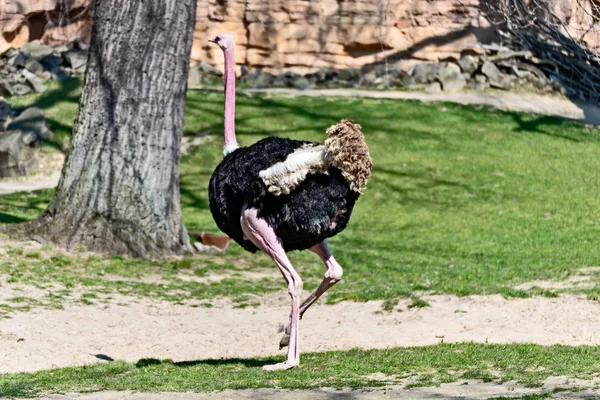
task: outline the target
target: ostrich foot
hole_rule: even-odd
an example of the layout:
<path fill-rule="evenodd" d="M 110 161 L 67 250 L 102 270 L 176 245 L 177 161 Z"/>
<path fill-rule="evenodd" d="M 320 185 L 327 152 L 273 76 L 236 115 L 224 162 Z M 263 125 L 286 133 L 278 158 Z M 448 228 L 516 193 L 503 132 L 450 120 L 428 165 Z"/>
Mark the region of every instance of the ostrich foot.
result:
<path fill-rule="evenodd" d="M 284 348 L 285 347 L 289 346 L 290 336 L 290 325 L 288 325 L 285 329 L 284 334 L 280 342 L 279 347 L 280 350 Z"/>
<path fill-rule="evenodd" d="M 299 365 L 299 361 L 291 362 L 286 361 L 286 362 L 270 365 L 266 365 L 262 367 L 263 370 L 268 371 L 286 370 L 291 369 L 297 368 Z"/>

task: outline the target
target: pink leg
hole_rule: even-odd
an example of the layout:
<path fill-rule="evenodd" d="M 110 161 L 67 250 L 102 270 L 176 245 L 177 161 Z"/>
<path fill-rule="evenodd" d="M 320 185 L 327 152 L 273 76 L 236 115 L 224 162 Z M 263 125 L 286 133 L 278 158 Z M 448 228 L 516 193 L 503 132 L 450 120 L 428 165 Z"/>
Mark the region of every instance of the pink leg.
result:
<path fill-rule="evenodd" d="M 277 370 L 294 368 L 299 365 L 299 330 L 300 308 L 300 299 L 303 283 L 300 277 L 291 264 L 284 250 L 280 240 L 270 225 L 265 220 L 258 218 L 256 209 L 248 209 L 244 207 L 242 210 L 241 225 L 244 233 L 257 247 L 269 255 L 274 261 L 282 273 L 288 284 L 288 290 L 292 300 L 289 347 L 286 362 L 277 364 L 265 366 L 263 369 L 268 370 Z"/>
<path fill-rule="evenodd" d="M 332 255 L 328 247 L 326 239 L 323 242 L 312 247 L 309 250 L 320 256 L 327 268 L 323 281 L 313 293 L 301 304 L 299 318 L 301 319 L 306 310 L 332 286 L 341 280 L 343 273 L 343 269 L 337 262 Z M 290 339 L 291 323 L 286 329 L 280 343 L 280 349 L 289 345 Z"/>

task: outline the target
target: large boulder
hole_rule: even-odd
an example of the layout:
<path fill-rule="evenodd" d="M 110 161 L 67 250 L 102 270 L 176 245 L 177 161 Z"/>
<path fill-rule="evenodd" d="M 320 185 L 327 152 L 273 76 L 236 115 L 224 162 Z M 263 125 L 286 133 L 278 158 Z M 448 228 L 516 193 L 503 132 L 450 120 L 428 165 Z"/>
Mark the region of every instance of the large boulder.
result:
<path fill-rule="evenodd" d="M 448 92 L 456 92 L 462 90 L 467 84 L 466 78 L 461 74 L 461 68 L 457 65 L 453 63 L 449 63 L 439 69 L 436 78 L 441 84 L 443 91 Z"/>
<path fill-rule="evenodd" d="M 458 64 L 462 72 L 471 75 L 477 71 L 479 64 L 478 59 L 475 57 L 471 55 L 465 55 L 465 56 L 461 58 L 458 62 Z"/>
<path fill-rule="evenodd" d="M 12 131 L 18 131 L 29 137 L 28 144 L 35 143 L 36 146 L 44 140 L 52 139 L 53 134 L 42 110 L 36 107 L 32 107 L 27 109 L 26 109 L 15 118 L 12 121 L 7 128 L 7 132 Z"/>
<path fill-rule="evenodd" d="M 38 163 L 33 148 L 26 143 L 24 135 L 20 132 L 8 132 L 0 136 L 0 177 L 13 177 L 31 175 L 38 169 Z"/>
<path fill-rule="evenodd" d="M 484 76 L 486 76 L 491 87 L 499 89 L 508 90 L 512 87 L 512 81 L 510 77 L 504 74 L 500 71 L 496 65 L 489 61 L 487 61 L 482 65 L 481 72 Z"/>
<path fill-rule="evenodd" d="M 52 55 L 55 51 L 53 47 L 41 44 L 39 41 L 33 41 L 28 43 L 21 47 L 20 51 L 27 57 L 35 60 L 39 60 L 45 57 Z"/>
<path fill-rule="evenodd" d="M 36 92 L 40 93 L 44 92 L 47 88 L 46 87 L 38 76 L 26 69 L 22 70 L 22 74 L 30 85 Z"/>
<path fill-rule="evenodd" d="M 409 70 L 406 76 L 406 79 L 417 84 L 426 84 L 430 83 L 434 81 L 440 69 L 440 64 L 436 63 L 422 63 L 414 66 Z"/>
<path fill-rule="evenodd" d="M 73 69 L 76 72 L 84 72 L 87 62 L 88 55 L 87 51 L 78 49 L 74 49 L 63 52 L 62 55 L 65 61 L 66 65 Z"/>
<path fill-rule="evenodd" d="M 346 68 L 344 69 L 340 69 L 338 75 L 338 79 L 345 81 L 358 82 L 361 78 L 361 70 L 357 68 Z"/>
<path fill-rule="evenodd" d="M 207 82 L 214 80 L 223 76 L 223 74 L 220 70 L 205 62 L 202 62 L 197 65 L 190 68 L 188 78 L 188 86 L 196 86 L 201 84 Z"/>

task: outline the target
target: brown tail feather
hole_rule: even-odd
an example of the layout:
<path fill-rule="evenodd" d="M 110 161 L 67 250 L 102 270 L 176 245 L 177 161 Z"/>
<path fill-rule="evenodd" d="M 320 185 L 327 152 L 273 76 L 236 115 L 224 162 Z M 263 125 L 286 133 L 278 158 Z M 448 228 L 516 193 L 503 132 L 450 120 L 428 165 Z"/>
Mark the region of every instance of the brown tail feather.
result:
<path fill-rule="evenodd" d="M 359 192 L 364 188 L 371 173 L 372 162 L 366 142 L 360 126 L 349 119 L 343 119 L 337 124 L 329 128 L 326 133 L 328 138 L 325 142 L 328 154 L 332 161 L 331 165 L 341 170 L 344 177 L 350 184 L 352 189 Z"/>

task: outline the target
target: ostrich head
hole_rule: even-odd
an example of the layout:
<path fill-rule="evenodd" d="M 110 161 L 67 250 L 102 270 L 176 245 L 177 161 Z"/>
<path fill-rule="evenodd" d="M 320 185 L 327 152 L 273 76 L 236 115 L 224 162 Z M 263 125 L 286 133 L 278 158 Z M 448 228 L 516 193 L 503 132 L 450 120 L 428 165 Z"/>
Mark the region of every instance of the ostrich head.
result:
<path fill-rule="evenodd" d="M 234 49 L 235 45 L 235 42 L 232 34 L 218 34 L 213 38 L 208 41 L 217 44 L 224 52 L 228 49 Z"/>

